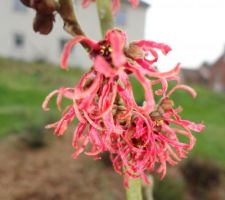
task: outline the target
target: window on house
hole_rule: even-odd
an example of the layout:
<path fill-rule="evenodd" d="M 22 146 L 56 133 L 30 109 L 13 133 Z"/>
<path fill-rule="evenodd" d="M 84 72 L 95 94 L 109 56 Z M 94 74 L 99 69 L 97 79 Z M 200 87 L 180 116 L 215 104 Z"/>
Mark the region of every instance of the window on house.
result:
<path fill-rule="evenodd" d="M 27 8 L 19 1 L 21 0 L 13 0 L 13 7 L 14 11 L 21 12 L 26 12 L 27 10 Z"/>
<path fill-rule="evenodd" d="M 25 44 L 25 39 L 24 35 L 20 34 L 14 34 L 14 46 L 17 48 L 23 48 Z"/>
<path fill-rule="evenodd" d="M 62 37 L 59 41 L 59 52 L 61 53 L 63 51 L 65 44 L 69 41 L 67 39 L 63 38 Z"/>
<path fill-rule="evenodd" d="M 126 11 L 124 10 L 120 10 L 116 15 L 115 19 L 116 25 L 122 27 L 120 26 L 125 26 L 126 24 L 127 19 L 125 18 L 127 18 Z"/>

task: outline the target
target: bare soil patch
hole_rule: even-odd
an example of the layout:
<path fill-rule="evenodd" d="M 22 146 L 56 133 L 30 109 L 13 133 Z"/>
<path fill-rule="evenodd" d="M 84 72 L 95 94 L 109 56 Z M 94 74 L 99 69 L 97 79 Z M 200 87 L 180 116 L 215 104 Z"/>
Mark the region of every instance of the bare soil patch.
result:
<path fill-rule="evenodd" d="M 124 194 L 122 177 L 121 177 L 114 172 L 112 168 L 108 167 L 102 162 L 93 160 L 93 159 L 83 155 L 76 160 L 73 160 L 71 156 L 73 152 L 71 145 L 71 135 L 61 138 L 57 138 L 51 135 L 49 144 L 43 148 L 37 149 L 35 150 L 28 147 L 16 136 L 12 136 L 0 142 L 0 199 L 3 200 L 76 200 L 80 199 L 85 200 L 120 200 L 125 199 Z"/>

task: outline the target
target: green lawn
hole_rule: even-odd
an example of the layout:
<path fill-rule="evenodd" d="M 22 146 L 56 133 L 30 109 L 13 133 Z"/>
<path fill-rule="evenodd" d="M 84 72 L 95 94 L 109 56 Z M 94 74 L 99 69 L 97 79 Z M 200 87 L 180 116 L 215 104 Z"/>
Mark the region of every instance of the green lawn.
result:
<path fill-rule="evenodd" d="M 57 66 L 57 67 L 51 65 L 38 63 L 28 63 L 24 62 L 5 59 L 0 59 L 0 125 L 0 136 L 6 135 L 6 134 L 14 132 L 21 132 L 27 125 L 32 124 L 44 123 L 50 119 L 47 118 L 56 118 L 57 112 L 53 108 L 51 114 L 44 113 L 41 108 L 41 105 L 46 95 L 51 91 L 61 86 L 73 86 L 82 74 L 80 69 L 66 71 L 62 70 Z"/>
<path fill-rule="evenodd" d="M 82 70 L 76 69 L 65 71 L 61 70 L 57 67 L 51 65 L 38 63 L 28 63 L 19 61 L 15 61 L 7 59 L 0 59 L 0 137 L 12 133 L 23 132 L 23 129 L 29 124 L 40 124 L 55 118 L 58 113 L 53 109 L 50 115 L 45 113 L 41 110 L 42 102 L 46 95 L 52 90 L 61 86 L 73 86 L 82 74 Z M 214 160 L 225 168 L 225 161 L 224 157 L 225 153 L 225 144 L 224 140 L 225 130 L 225 95 L 219 94 L 200 87 L 195 87 L 198 93 L 198 97 L 194 99 L 187 93 L 180 91 L 173 95 L 173 99 L 184 108 L 183 115 L 184 118 L 199 122 L 203 121 L 206 126 L 205 132 L 199 134 L 196 132 L 197 144 L 192 152 L 192 155 L 197 155 Z M 137 85 L 136 81 L 132 80 L 137 98 L 140 102 L 143 98 L 140 85 Z"/>
<path fill-rule="evenodd" d="M 196 91 L 197 91 L 198 95 L 196 99 L 192 100 L 190 96 L 181 92 L 180 92 L 173 96 L 180 102 L 184 109 L 183 114 L 184 118 L 190 119 L 194 121 L 199 122 L 203 121 L 206 126 L 204 132 L 195 134 L 197 138 L 197 143 L 192 153 L 209 159 L 218 161 L 225 169 L 225 158 L 224 160 L 225 152 L 225 139 L 224 141 L 225 135 L 225 95 L 219 94 L 199 87 L 195 87 Z"/>

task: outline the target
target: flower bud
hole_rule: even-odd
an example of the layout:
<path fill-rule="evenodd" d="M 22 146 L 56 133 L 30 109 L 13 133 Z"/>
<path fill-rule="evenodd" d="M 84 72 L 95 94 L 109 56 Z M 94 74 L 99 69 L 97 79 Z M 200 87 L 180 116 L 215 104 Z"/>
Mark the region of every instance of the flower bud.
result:
<path fill-rule="evenodd" d="M 142 48 L 140 48 L 136 45 L 131 43 L 130 45 L 129 43 L 129 47 L 125 50 L 127 56 L 134 59 L 139 59 L 137 58 L 143 59 L 144 57 L 144 52 L 140 49 Z"/>
<path fill-rule="evenodd" d="M 57 6 L 56 2 L 53 0 L 30 0 L 30 6 L 36 10 L 39 14 L 46 15 L 51 14 L 56 10 Z"/>
<path fill-rule="evenodd" d="M 53 27 L 53 25 L 55 18 L 54 20 L 54 16 L 53 14 L 47 15 L 42 15 L 38 13 L 37 12 L 33 22 L 33 28 L 35 32 L 40 32 L 38 33 L 46 35 L 50 33 Z"/>
<path fill-rule="evenodd" d="M 173 108 L 174 104 L 174 101 L 168 98 L 166 99 L 164 99 L 161 104 L 162 105 L 160 105 L 163 110 L 166 111 L 167 111 Z"/>

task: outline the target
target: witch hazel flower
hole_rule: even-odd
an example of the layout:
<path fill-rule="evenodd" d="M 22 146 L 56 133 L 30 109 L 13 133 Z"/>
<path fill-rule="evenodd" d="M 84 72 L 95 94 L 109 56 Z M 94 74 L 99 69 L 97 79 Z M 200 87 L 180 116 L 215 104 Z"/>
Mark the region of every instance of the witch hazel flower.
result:
<path fill-rule="evenodd" d="M 70 88 L 60 88 L 50 93 L 46 98 L 43 104 L 43 109 L 47 111 L 49 102 L 52 97 L 56 95 L 56 104 L 60 111 L 63 98 L 70 99 L 70 104 L 63 110 L 61 119 L 53 124 L 47 125 L 47 128 L 53 128 L 58 136 L 63 135 L 71 122 L 76 118 L 80 121 L 74 131 L 73 141 L 72 144 L 75 150 L 73 157 L 76 158 L 84 151 L 87 156 L 92 156 L 96 159 L 100 159 L 103 152 L 109 152 L 112 163 L 116 172 L 120 174 L 124 175 L 126 186 L 130 177 L 135 178 L 141 177 L 145 182 L 148 182 L 147 174 L 155 172 L 161 174 L 162 179 L 166 174 L 167 164 L 174 165 L 183 158 L 186 157 L 187 153 L 192 149 L 195 143 L 195 138 L 190 131 L 201 132 L 204 127 L 204 124 L 196 124 L 187 120 L 183 120 L 179 114 L 182 111 L 181 107 L 175 108 L 171 95 L 177 90 L 184 90 L 191 93 L 194 98 L 197 95 L 193 89 L 187 86 L 178 84 L 174 86 L 171 90 L 168 90 L 168 82 L 171 81 L 179 82 L 179 76 L 180 65 L 178 64 L 171 70 L 167 72 L 159 72 L 153 65 L 157 63 L 159 50 L 162 54 L 166 55 L 171 49 L 168 45 L 151 41 L 142 40 L 133 42 L 128 45 L 125 32 L 117 29 L 112 29 L 107 32 L 103 40 L 96 42 L 84 36 L 77 36 L 67 43 L 62 54 L 61 65 L 62 69 L 67 69 L 67 60 L 73 46 L 80 42 L 84 43 L 90 47 L 89 55 L 93 63 L 91 69 L 85 73 L 78 84 Z M 131 84 L 129 78 L 131 75 L 139 81 L 143 88 L 145 95 L 143 105 L 138 105 L 135 100 Z M 180 142 L 180 137 L 184 137 L 188 138 L 188 143 Z M 154 90 L 153 85 L 160 85 L 160 89 Z M 158 102 L 154 101 L 156 96 L 161 97 Z"/>
<path fill-rule="evenodd" d="M 112 0 L 112 9 L 113 13 L 116 13 L 120 8 L 120 0 Z M 83 0 L 82 2 L 82 6 L 85 8 L 89 6 L 91 3 L 97 1 L 95 0 Z M 137 7 L 139 3 L 139 0 L 128 0 L 129 4 L 130 2 L 133 7 Z"/>
<path fill-rule="evenodd" d="M 124 84 L 121 84 L 117 88 L 121 95 L 126 95 L 128 98 L 128 94 L 131 99 L 130 106 L 133 106 L 140 111 L 145 112 L 150 112 L 154 108 L 155 104 L 152 89 L 151 89 L 153 84 L 150 80 L 145 77 L 148 76 L 159 80 L 153 82 L 159 83 L 159 81 L 162 85 L 162 92 L 167 88 L 167 80 L 172 80 L 178 78 L 176 76 L 180 69 L 179 64 L 172 69 L 171 71 L 163 73 L 159 73 L 152 64 L 157 63 L 158 57 L 157 49 L 165 55 L 171 50 L 169 46 L 164 44 L 158 43 L 151 41 L 147 41 L 143 40 L 134 42 L 127 47 L 126 46 L 126 34 L 122 31 L 118 29 L 112 29 L 106 33 L 105 39 L 98 42 L 95 42 L 86 37 L 82 36 L 78 36 L 71 40 L 65 47 L 63 54 L 62 53 L 61 65 L 63 69 L 67 69 L 67 60 L 71 50 L 73 46 L 79 42 L 87 43 L 86 45 L 90 46 L 90 57 L 93 61 L 93 68 L 96 72 L 96 73 L 104 75 L 104 77 L 118 80 L 116 81 Z M 128 79 L 129 74 L 133 74 L 136 78 L 142 85 L 145 92 L 145 100 L 143 108 L 138 107 L 135 101 L 134 101 L 132 89 Z M 149 60 L 150 53 L 153 58 Z M 125 86 L 125 90 L 123 86 L 123 85 Z"/>

